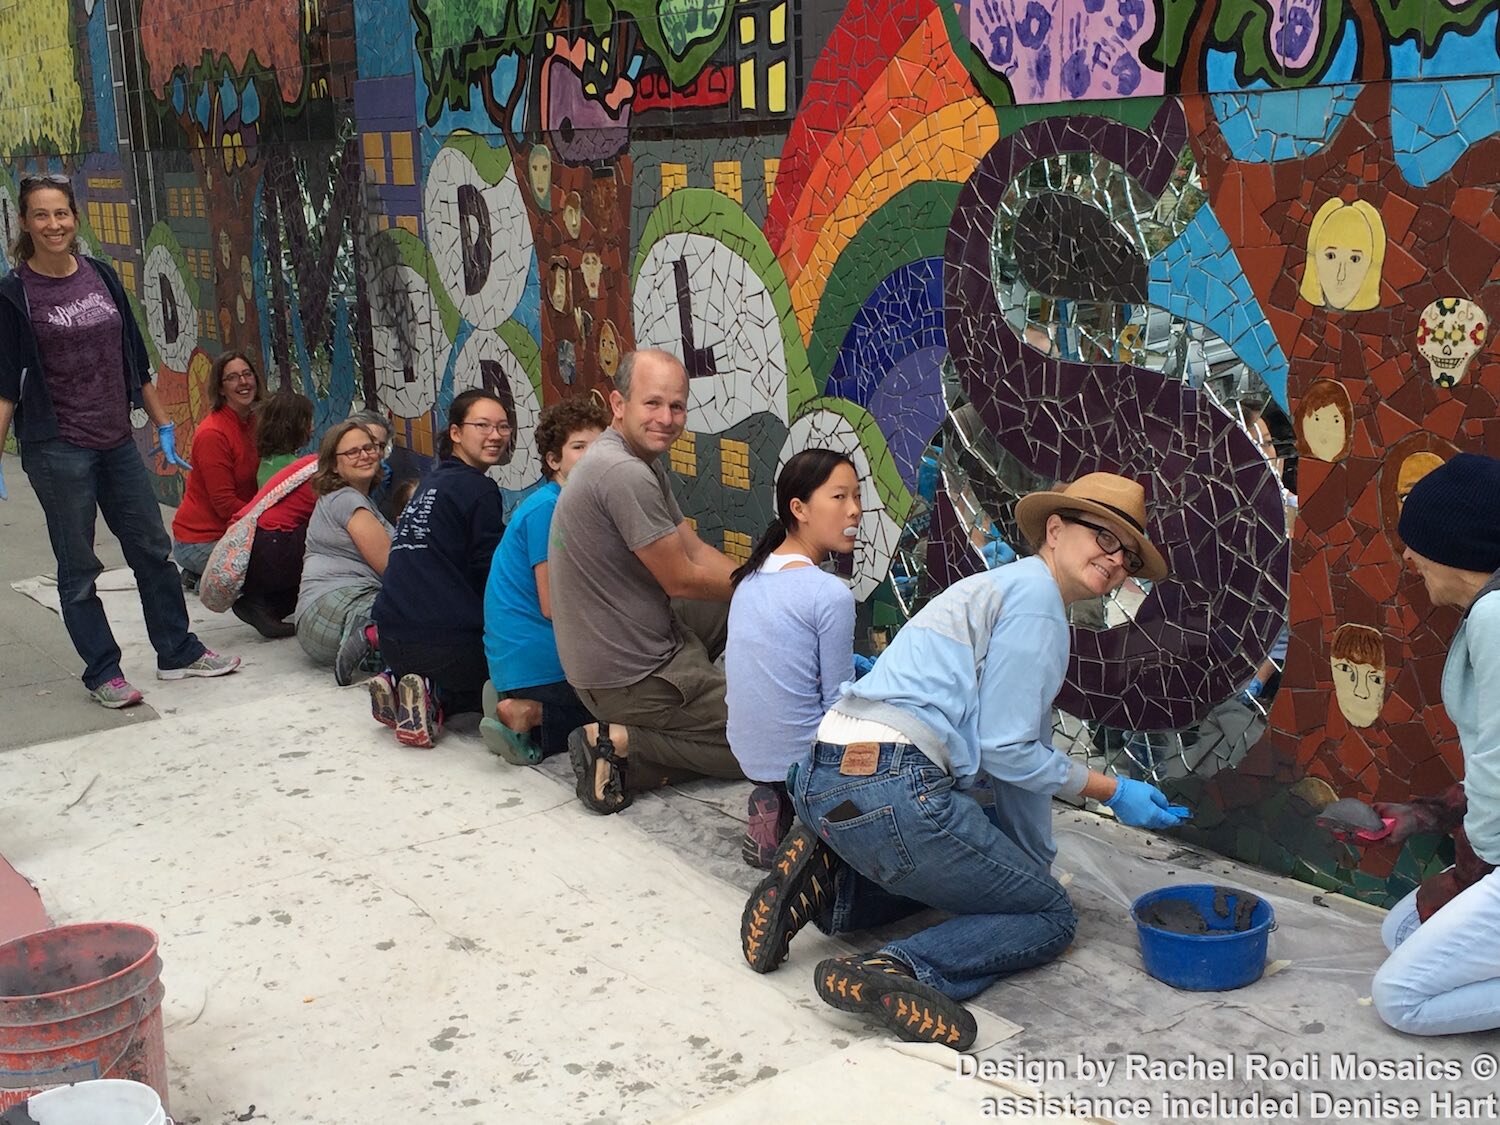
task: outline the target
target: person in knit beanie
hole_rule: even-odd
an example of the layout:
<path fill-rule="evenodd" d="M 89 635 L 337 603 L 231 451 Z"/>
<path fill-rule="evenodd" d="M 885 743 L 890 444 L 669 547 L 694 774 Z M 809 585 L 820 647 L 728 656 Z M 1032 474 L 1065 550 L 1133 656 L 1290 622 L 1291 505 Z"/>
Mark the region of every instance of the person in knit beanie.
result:
<path fill-rule="evenodd" d="M 1454 837 L 1455 865 L 1425 881 L 1391 910 L 1381 930 L 1391 955 L 1375 975 L 1371 993 L 1376 1011 L 1389 1026 L 1412 1035 L 1436 1035 L 1500 1029 L 1500 944 L 1488 939 L 1500 931 L 1500 752 L 1500 595 L 1500 489 L 1500 460 L 1462 452 L 1424 477 L 1407 496 L 1398 525 L 1407 564 L 1423 579 L 1431 605 L 1459 607 L 1465 614 L 1450 646 L 1441 685 L 1442 701 L 1458 732 L 1464 767 L 1463 781 L 1439 797 L 1418 797 L 1405 804 L 1375 804 L 1388 830 L 1365 839 L 1398 846 L 1415 832 L 1442 832 Z"/>
<path fill-rule="evenodd" d="M 1418 481 L 1405 500 L 1397 530 L 1407 549 L 1405 556 L 1428 585 L 1433 603 L 1465 606 L 1500 566 L 1500 460 L 1471 453 L 1460 453 Z M 1467 599 L 1455 596 L 1455 586 L 1472 586 Z"/>

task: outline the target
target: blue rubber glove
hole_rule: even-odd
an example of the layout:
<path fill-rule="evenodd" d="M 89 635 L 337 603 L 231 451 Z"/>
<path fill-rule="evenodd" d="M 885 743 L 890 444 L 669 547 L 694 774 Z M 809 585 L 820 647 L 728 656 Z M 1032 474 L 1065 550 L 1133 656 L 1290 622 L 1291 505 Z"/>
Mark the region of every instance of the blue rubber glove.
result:
<path fill-rule="evenodd" d="M 856 680 L 864 676 L 874 668 L 876 662 L 874 658 L 868 657 L 858 653 L 853 653 L 854 677 Z"/>
<path fill-rule="evenodd" d="M 174 465 L 186 471 L 191 471 L 191 465 L 179 456 L 175 448 L 175 423 L 170 422 L 158 428 L 158 438 L 165 462 L 169 465 Z"/>
<path fill-rule="evenodd" d="M 0 466 L 0 501 L 8 500 L 8 492 L 5 484 L 3 472 L 3 466 Z"/>
<path fill-rule="evenodd" d="M 1117 819 L 1128 825 L 1147 828 L 1160 829 L 1175 827 L 1192 816 L 1187 807 L 1171 805 L 1165 794 L 1153 785 L 1129 778 L 1118 778 L 1115 794 L 1103 803 L 1115 812 Z"/>

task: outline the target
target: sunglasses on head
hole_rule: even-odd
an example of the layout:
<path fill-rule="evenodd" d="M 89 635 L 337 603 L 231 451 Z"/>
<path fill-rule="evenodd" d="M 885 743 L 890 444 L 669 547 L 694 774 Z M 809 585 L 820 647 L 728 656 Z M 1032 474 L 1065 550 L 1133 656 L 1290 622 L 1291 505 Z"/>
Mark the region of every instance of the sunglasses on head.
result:
<path fill-rule="evenodd" d="M 46 186 L 69 187 L 72 183 L 68 176 L 57 173 L 25 175 L 20 180 L 20 187 L 24 190 L 29 187 Z"/>

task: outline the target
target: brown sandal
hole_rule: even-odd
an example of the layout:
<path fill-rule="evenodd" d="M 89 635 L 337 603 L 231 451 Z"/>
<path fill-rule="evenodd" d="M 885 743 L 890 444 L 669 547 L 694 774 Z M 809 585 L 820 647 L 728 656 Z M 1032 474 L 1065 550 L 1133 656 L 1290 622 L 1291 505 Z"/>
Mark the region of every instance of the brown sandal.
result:
<path fill-rule="evenodd" d="M 592 746 L 588 741 L 584 727 L 579 727 L 570 734 L 568 741 L 569 757 L 577 779 L 576 792 L 579 800 L 601 816 L 618 812 L 631 805 L 632 797 L 626 790 L 625 775 L 628 768 L 628 759 L 615 754 L 613 744 L 609 737 L 607 724 L 600 723 L 598 736 Z M 602 797 L 596 795 L 597 763 L 602 760 L 609 764 L 609 774 Z"/>

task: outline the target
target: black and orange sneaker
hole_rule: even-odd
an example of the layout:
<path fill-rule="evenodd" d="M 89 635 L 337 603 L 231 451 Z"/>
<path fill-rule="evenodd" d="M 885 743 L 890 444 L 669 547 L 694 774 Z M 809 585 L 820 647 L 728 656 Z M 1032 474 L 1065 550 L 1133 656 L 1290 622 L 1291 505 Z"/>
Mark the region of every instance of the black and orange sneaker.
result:
<path fill-rule="evenodd" d="M 815 971 L 815 987 L 821 999 L 839 1010 L 870 1015 L 907 1042 L 942 1044 L 960 1052 L 969 1049 L 978 1033 L 975 1018 L 962 1003 L 917 980 L 911 968 L 895 957 L 874 954 L 835 957 L 820 962 Z"/>
<path fill-rule="evenodd" d="M 771 873 L 753 891 L 742 915 L 740 934 L 744 958 L 754 971 L 765 974 L 777 968 L 786 957 L 791 940 L 800 929 L 816 917 L 826 924 L 831 919 L 835 896 L 835 876 L 841 861 L 819 837 L 799 821 L 795 823 L 783 840 L 771 863 Z"/>

